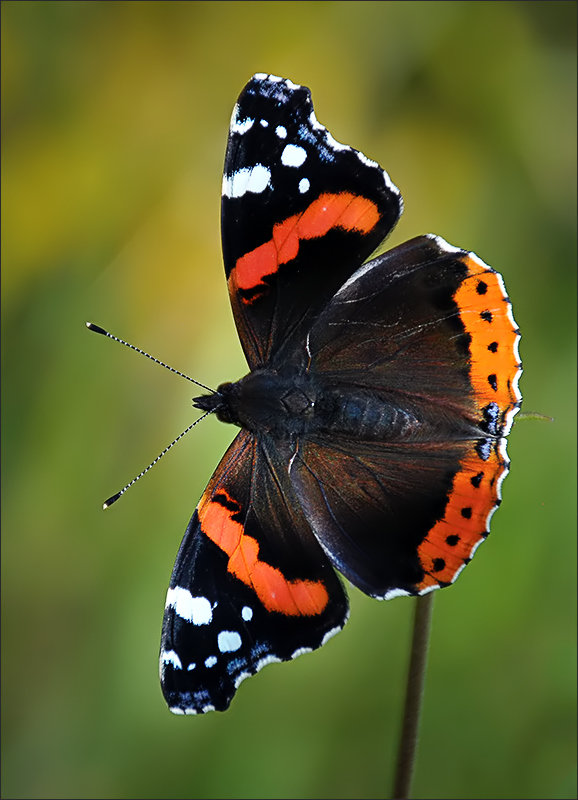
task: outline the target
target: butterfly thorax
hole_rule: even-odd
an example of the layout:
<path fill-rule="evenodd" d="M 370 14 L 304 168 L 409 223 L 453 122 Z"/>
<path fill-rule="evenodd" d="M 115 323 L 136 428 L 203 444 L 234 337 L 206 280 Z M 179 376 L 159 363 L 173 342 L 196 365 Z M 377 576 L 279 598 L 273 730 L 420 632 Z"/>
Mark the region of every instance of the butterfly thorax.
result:
<path fill-rule="evenodd" d="M 253 371 L 237 382 L 221 384 L 215 394 L 202 396 L 193 400 L 195 406 L 207 411 L 214 411 L 219 420 L 244 428 L 256 435 L 265 433 L 277 439 L 292 439 L 311 434 L 350 436 L 363 440 L 398 441 L 416 435 L 420 422 L 412 415 L 396 407 L 377 395 L 354 386 L 336 384 L 320 375 L 306 371 L 298 372 L 291 369 L 284 373 L 264 368 Z"/>
<path fill-rule="evenodd" d="M 256 369 L 235 383 L 224 383 L 219 386 L 216 394 L 194 398 L 193 403 L 196 407 L 215 412 L 220 421 L 235 424 L 254 433 L 267 433 L 275 437 L 284 438 L 303 434 L 309 426 L 314 416 L 317 393 L 314 383 L 308 374 L 291 372 L 283 374 L 271 369 Z"/>

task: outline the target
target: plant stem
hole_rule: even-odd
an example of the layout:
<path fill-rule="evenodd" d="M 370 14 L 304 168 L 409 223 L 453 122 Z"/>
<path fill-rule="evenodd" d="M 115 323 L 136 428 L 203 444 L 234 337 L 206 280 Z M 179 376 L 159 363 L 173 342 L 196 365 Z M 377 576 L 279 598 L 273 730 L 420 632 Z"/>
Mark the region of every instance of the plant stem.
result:
<path fill-rule="evenodd" d="M 407 800 L 410 796 L 418 739 L 419 725 L 425 677 L 433 601 L 433 592 L 416 598 L 413 632 L 402 728 L 397 759 L 393 796 L 394 800 Z"/>

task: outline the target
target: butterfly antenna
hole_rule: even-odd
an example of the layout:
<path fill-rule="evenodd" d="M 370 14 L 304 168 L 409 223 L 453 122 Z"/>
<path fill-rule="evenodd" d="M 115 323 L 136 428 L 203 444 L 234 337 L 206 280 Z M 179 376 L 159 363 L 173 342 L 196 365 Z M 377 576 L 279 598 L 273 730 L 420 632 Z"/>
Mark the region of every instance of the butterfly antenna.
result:
<path fill-rule="evenodd" d="M 149 471 L 170 449 L 194 427 L 206 417 L 214 411 L 210 410 L 205 413 L 191 424 L 183 431 L 167 446 L 159 454 L 150 464 L 126 485 L 118 492 L 107 499 L 103 504 L 103 510 L 107 509 L 114 503 L 133 485 Z"/>
<path fill-rule="evenodd" d="M 90 330 L 105 336 L 145 356 L 154 362 L 185 379 L 210 392 L 216 394 L 215 390 L 210 388 L 158 359 L 141 349 L 110 333 L 101 327 L 91 322 L 86 322 L 86 327 Z M 168 449 L 173 446 L 170 445 Z"/>

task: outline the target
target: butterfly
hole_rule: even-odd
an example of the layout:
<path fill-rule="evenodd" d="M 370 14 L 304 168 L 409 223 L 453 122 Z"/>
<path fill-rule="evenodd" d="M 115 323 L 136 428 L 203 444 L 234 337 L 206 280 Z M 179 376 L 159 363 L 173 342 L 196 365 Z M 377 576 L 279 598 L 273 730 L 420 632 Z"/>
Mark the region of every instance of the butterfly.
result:
<path fill-rule="evenodd" d="M 453 247 L 436 235 L 423 235 L 368 260 L 394 227 L 402 211 L 402 195 L 382 168 L 357 150 L 340 143 L 317 121 L 308 88 L 272 75 L 256 74 L 243 89 L 232 114 L 222 184 L 222 241 L 225 271 L 236 326 L 250 371 L 245 377 L 192 400 L 195 406 L 241 428 L 214 473 L 186 529 L 170 581 L 162 628 L 160 671 L 163 694 L 172 712 L 192 714 L 227 709 L 240 683 L 268 663 L 289 660 L 321 646 L 345 625 L 349 603 L 338 573 L 375 599 L 422 594 L 453 583 L 486 535 L 509 466 L 505 440 L 521 403 L 519 334 L 501 276 L 472 253 Z"/>

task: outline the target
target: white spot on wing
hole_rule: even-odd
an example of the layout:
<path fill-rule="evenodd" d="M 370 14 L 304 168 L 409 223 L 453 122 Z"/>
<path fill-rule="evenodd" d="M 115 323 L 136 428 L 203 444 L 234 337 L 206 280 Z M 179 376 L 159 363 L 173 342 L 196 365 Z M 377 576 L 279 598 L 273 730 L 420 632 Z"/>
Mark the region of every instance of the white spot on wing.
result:
<path fill-rule="evenodd" d="M 241 637 L 238 632 L 232 631 L 222 631 L 218 634 L 217 641 L 219 650 L 223 653 L 230 652 L 234 652 L 240 648 L 242 643 Z"/>
<path fill-rule="evenodd" d="M 182 664 L 180 659 L 178 655 L 173 649 L 169 651 L 164 651 L 161 655 L 161 660 L 162 664 L 168 664 L 172 665 L 174 669 L 182 669 Z"/>
<path fill-rule="evenodd" d="M 284 166 L 295 167 L 301 166 L 305 161 L 307 157 L 307 153 L 305 149 L 299 145 L 289 144 L 285 146 L 285 147 L 281 155 L 281 161 Z"/>
<path fill-rule="evenodd" d="M 304 193 L 308 191 L 310 187 L 310 181 L 306 178 L 302 178 L 299 183 L 298 187 L 300 193 Z"/>
<path fill-rule="evenodd" d="M 258 194 L 265 190 L 269 184 L 271 177 L 270 169 L 260 164 L 258 164 L 253 167 L 242 168 L 230 176 L 223 175 L 222 191 L 223 195 L 232 198 L 240 197 L 249 192 Z"/>
<path fill-rule="evenodd" d="M 255 120 L 250 117 L 245 117 L 245 119 L 239 119 L 239 107 L 237 104 L 233 110 L 233 114 L 231 118 L 231 133 L 239 133 L 241 136 L 253 127 Z"/>
<path fill-rule="evenodd" d="M 287 136 L 287 131 L 285 127 L 281 125 L 278 125 L 275 130 L 276 135 L 280 138 L 284 140 Z"/>
<path fill-rule="evenodd" d="M 244 606 L 241 613 L 242 615 L 243 620 L 248 621 L 252 620 L 253 614 L 253 610 L 248 606 Z"/>
<path fill-rule="evenodd" d="M 216 656 L 210 656 L 206 658 L 204 663 L 206 668 L 211 668 L 216 665 L 218 660 Z"/>
<path fill-rule="evenodd" d="M 178 616 L 196 625 L 204 625 L 209 624 L 212 620 L 212 608 L 210 603 L 206 597 L 193 597 L 191 593 L 187 590 L 177 586 L 168 590 L 165 608 L 172 607 Z"/>

